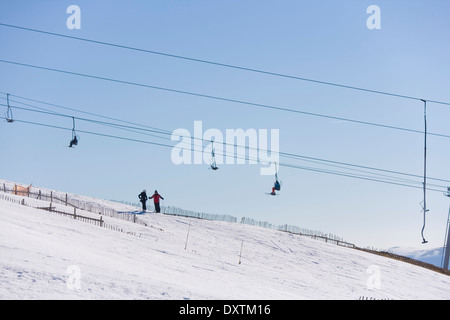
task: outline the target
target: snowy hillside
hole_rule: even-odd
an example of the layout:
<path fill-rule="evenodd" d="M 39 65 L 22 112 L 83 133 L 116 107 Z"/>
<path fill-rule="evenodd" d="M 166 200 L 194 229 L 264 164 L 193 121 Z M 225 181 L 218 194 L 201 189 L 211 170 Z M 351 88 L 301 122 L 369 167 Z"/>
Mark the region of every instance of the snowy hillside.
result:
<path fill-rule="evenodd" d="M 1 274 L 0 299 L 239 299 L 350 299 L 355 300 L 362 296 L 383 299 L 450 299 L 450 277 L 424 268 L 364 252 L 274 230 L 235 223 L 212 221 L 150 213 L 138 216 L 146 225 L 102 215 L 104 223 L 116 228 L 106 228 L 50 212 L 29 207 L 12 201 L 25 199 L 25 204 L 44 207 L 48 202 L 0 192 L 0 266 Z M 120 210 L 135 210 L 122 204 L 108 203 Z M 80 210 L 76 214 L 99 218 L 99 215 Z M 56 205 L 60 209 L 71 213 L 72 208 Z"/>
<path fill-rule="evenodd" d="M 420 261 L 434 265 L 440 267 L 442 266 L 443 248 L 439 247 L 430 249 L 419 250 L 414 248 L 404 247 L 393 247 L 388 250 L 389 252 L 407 257 Z"/>

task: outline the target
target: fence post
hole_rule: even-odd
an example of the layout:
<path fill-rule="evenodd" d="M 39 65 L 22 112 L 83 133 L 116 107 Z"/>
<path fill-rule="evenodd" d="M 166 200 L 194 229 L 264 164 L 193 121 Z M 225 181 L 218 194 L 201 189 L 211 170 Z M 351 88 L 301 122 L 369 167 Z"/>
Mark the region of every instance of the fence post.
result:
<path fill-rule="evenodd" d="M 52 190 L 50 193 L 50 198 L 51 202 L 50 200 L 51 204 L 53 201 Z"/>
<path fill-rule="evenodd" d="M 242 250 L 243 245 L 243 241 L 242 239 L 241 245 L 239 257 L 239 264 L 241 264 L 241 260 Z"/>
<path fill-rule="evenodd" d="M 39 200 L 41 200 L 41 190 L 39 190 L 38 197 Z"/>
<path fill-rule="evenodd" d="M 76 219 L 76 207 L 74 207 L 74 219 Z"/>
<path fill-rule="evenodd" d="M 100 225 L 102 228 L 103 224 L 102 215 L 100 218 Z"/>
<path fill-rule="evenodd" d="M 190 222 L 189 225 L 186 239 L 185 248 L 184 248 L 186 251 L 188 239 L 189 235 L 190 227 Z"/>
<path fill-rule="evenodd" d="M 67 194 L 66 192 L 65 199 L 65 206 L 67 206 L 68 198 Z"/>

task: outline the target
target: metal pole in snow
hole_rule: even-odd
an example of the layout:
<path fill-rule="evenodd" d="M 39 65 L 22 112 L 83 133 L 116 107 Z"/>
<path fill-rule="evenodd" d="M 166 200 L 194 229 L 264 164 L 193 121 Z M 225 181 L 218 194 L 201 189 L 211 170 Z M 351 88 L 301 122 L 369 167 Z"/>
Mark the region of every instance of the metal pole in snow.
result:
<path fill-rule="evenodd" d="M 189 225 L 187 235 L 185 246 L 184 250 L 185 249 L 186 251 L 188 239 L 189 235 L 190 227 L 190 222 Z"/>
<path fill-rule="evenodd" d="M 443 268 L 447 270 L 449 270 L 450 252 L 450 206 L 449 208 L 449 216 L 447 224 L 446 236 L 445 251 L 443 255 L 443 260 L 444 258 L 443 264 Z"/>
<path fill-rule="evenodd" d="M 450 207 L 449 205 L 449 210 L 447 223 L 446 230 L 446 239 L 444 243 L 442 259 L 443 259 L 442 263 L 442 267 L 447 270 L 449 270 L 450 252 Z M 448 189 L 447 194 L 444 194 L 445 196 L 450 197 L 450 187 L 448 187 Z"/>
<path fill-rule="evenodd" d="M 239 259 L 239 264 L 241 264 L 241 257 L 243 244 L 243 240 L 242 239 L 240 252 Z"/>

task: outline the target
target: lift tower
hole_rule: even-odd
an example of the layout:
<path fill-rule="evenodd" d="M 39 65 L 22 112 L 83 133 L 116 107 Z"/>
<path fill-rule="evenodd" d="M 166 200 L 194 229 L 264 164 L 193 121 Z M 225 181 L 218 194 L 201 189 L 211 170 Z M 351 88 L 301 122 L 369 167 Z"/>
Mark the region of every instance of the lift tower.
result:
<path fill-rule="evenodd" d="M 442 263 L 442 267 L 447 270 L 449 270 L 450 250 L 450 205 L 449 207 L 449 211 L 446 229 L 446 234 L 444 243 L 442 259 L 443 259 Z M 448 187 L 445 196 L 450 197 L 450 187 Z"/>

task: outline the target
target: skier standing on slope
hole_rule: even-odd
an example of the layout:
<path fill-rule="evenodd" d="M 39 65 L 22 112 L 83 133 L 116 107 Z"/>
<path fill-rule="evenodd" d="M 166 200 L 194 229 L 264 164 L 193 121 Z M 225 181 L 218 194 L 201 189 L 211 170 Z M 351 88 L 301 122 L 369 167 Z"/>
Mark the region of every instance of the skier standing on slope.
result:
<path fill-rule="evenodd" d="M 144 190 L 138 195 L 138 199 L 139 197 L 141 204 L 142 202 L 142 210 L 145 211 L 146 211 L 146 202 L 148 198 L 146 192 L 146 190 Z"/>
<path fill-rule="evenodd" d="M 154 193 L 149 199 L 154 199 L 155 212 L 159 213 L 160 211 L 160 206 L 159 201 L 160 199 L 164 200 L 164 198 L 160 195 L 158 193 L 156 189 Z"/>

